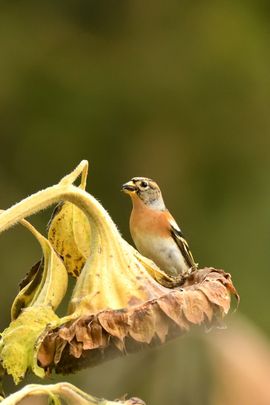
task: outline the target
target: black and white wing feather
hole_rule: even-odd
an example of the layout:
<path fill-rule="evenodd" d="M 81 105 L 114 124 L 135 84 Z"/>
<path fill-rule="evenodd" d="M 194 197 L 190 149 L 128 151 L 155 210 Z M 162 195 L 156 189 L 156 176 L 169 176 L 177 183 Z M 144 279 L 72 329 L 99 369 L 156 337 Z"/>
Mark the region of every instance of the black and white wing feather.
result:
<path fill-rule="evenodd" d="M 181 231 L 178 227 L 176 223 L 171 223 L 171 234 L 174 240 L 178 246 L 187 264 L 190 268 L 197 268 L 197 264 L 195 262 L 187 242 L 184 238 L 182 233 Z"/>

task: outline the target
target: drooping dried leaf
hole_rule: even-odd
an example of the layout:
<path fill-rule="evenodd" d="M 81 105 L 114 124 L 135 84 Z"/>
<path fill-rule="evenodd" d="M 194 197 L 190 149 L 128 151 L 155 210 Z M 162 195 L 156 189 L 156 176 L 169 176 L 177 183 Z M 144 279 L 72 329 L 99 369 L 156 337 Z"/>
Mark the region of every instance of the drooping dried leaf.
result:
<path fill-rule="evenodd" d="M 104 399 L 100 399 L 92 396 L 80 390 L 73 385 L 65 382 L 62 382 L 57 384 L 51 385 L 42 385 L 34 384 L 28 385 L 24 387 L 19 391 L 13 394 L 12 394 L 1 402 L 1 404 L 6 405 L 15 405 L 21 403 L 22 400 L 27 398 L 28 399 L 34 398 L 38 399 L 41 395 L 47 397 L 48 401 L 51 405 L 59 405 L 63 404 L 70 405 L 144 405 L 143 401 L 137 398 L 133 398 L 114 401 L 109 401 Z"/>
<path fill-rule="evenodd" d="M 20 284 L 20 290 L 12 305 L 11 314 L 13 320 L 1 335 L 0 348 L 0 357 L 1 363 L 6 372 L 12 376 L 16 384 L 20 382 L 28 369 L 32 369 L 35 374 L 41 377 L 44 377 L 44 370 L 37 365 L 37 341 L 40 336 L 46 329 L 47 325 L 55 322 L 59 325 L 59 320 L 54 311 L 64 297 L 67 287 L 67 273 L 62 261 L 52 247 L 49 241 L 38 232 L 29 222 L 22 220 L 21 224 L 29 230 L 35 237 L 38 241 L 42 249 L 43 255 L 42 260 L 32 267 L 32 268 Z"/>
<path fill-rule="evenodd" d="M 20 291 L 32 281 L 36 276 L 36 275 L 39 271 L 41 263 L 41 260 L 38 261 L 38 262 L 34 264 L 24 277 L 19 284 L 19 289 Z"/>
<path fill-rule="evenodd" d="M 32 306 L 49 305 L 52 309 L 56 309 L 62 300 L 66 292 L 68 279 L 67 278 L 67 273 L 64 264 L 47 239 L 40 234 L 29 222 L 22 220 L 21 224 L 25 227 L 35 236 L 41 247 L 43 254 L 42 260 L 35 264 L 20 284 L 20 290 L 15 299 L 12 305 L 11 312 L 11 316 L 12 320 L 16 319 L 24 308 Z"/>
<path fill-rule="evenodd" d="M 14 320 L 18 317 L 22 310 L 27 307 L 30 306 L 33 301 L 36 291 L 38 288 L 41 281 L 44 270 L 44 260 L 42 259 L 34 265 L 26 275 L 19 285 L 20 290 L 14 301 L 12 305 L 11 312 L 11 319 Z"/>
<path fill-rule="evenodd" d="M 68 201 L 61 201 L 56 207 L 52 215 L 52 217 L 48 225 L 48 238 L 54 248 L 63 259 L 67 270 L 70 275 L 76 278 L 78 277 L 83 267 L 90 252 L 90 247 L 91 229 L 88 218 L 83 211 L 74 204 Z M 81 181 L 78 189 L 85 190 L 88 171 L 88 163 L 85 159 L 77 166 L 73 172 L 63 178 L 59 183 L 59 185 L 71 185 L 80 175 Z"/>
<path fill-rule="evenodd" d="M 70 202 L 61 202 L 56 208 L 49 223 L 48 232 L 48 238 L 52 245 L 61 257 L 62 257 L 67 270 L 70 275 L 76 278 L 78 277 L 83 267 L 90 252 L 90 239 L 91 231 L 89 222 L 84 212 L 75 205 Z"/>
<path fill-rule="evenodd" d="M 55 368 L 57 372 L 66 373 L 116 356 L 130 352 L 136 351 L 145 345 L 151 346 L 163 343 L 167 340 L 186 332 L 194 325 L 208 325 L 217 318 L 221 318 L 227 313 L 230 302 L 230 291 L 234 291 L 230 276 L 222 271 L 211 268 L 205 268 L 194 272 L 181 288 L 169 289 L 164 289 L 163 293 L 159 298 L 150 300 L 144 303 L 121 310 L 108 309 L 95 314 L 83 315 L 77 319 L 48 332 L 44 339 L 40 349 L 42 354 L 38 356 L 41 366 L 48 370 Z M 56 353 L 61 345 L 61 355 L 52 359 L 51 352 Z M 211 291 L 214 284 L 214 293 Z"/>

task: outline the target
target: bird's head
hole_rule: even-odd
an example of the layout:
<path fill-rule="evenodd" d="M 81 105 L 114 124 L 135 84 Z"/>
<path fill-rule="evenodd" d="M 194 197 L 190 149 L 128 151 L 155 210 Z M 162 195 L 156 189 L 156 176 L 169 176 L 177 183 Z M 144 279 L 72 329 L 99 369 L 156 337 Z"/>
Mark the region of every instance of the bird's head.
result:
<path fill-rule="evenodd" d="M 133 177 L 129 182 L 125 183 L 122 187 L 122 191 L 130 195 L 133 202 L 137 199 L 141 200 L 145 205 L 151 206 L 153 208 L 161 210 L 165 209 L 164 203 L 160 189 L 156 182 L 148 178 L 142 177 Z"/>

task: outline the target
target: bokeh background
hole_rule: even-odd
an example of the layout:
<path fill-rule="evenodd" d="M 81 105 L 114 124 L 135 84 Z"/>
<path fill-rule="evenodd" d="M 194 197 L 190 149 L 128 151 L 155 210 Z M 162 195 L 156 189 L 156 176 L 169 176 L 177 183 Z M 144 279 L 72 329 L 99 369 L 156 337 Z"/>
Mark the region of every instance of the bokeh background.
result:
<path fill-rule="evenodd" d="M 120 193 L 121 184 L 134 176 L 152 177 L 160 184 L 167 205 L 176 218 L 191 246 L 194 256 L 201 266 L 212 265 L 230 272 L 241 296 L 241 304 L 237 315 L 230 316 L 228 331 L 214 332 L 205 337 L 194 335 L 170 343 L 160 349 L 113 361 L 66 378 L 89 393 L 113 399 L 124 394 L 140 396 L 150 405 L 235 404 L 269 404 L 257 375 L 270 377 L 270 366 L 263 361 L 270 358 L 269 340 L 270 334 L 269 308 L 270 260 L 270 112 L 269 2 L 264 0 L 201 2 L 151 0 L 147 1 L 114 0 L 18 1 L 1 1 L 0 10 L 0 173 L 1 207 L 5 208 L 39 189 L 55 183 L 82 159 L 90 160 L 88 188 L 105 206 L 127 240 L 131 242 L 128 229 L 128 221 L 131 205 L 127 197 Z M 17 227 L 0 236 L 1 268 L 1 330 L 8 325 L 10 305 L 17 291 L 18 282 L 40 255 L 39 246 L 24 229 Z M 44 233 L 50 214 L 49 210 L 30 220 Z M 241 378 L 243 391 L 248 392 L 246 402 L 238 398 Z M 59 376 L 52 376 L 50 382 L 62 380 Z M 10 382 L 8 391 L 15 390 Z"/>

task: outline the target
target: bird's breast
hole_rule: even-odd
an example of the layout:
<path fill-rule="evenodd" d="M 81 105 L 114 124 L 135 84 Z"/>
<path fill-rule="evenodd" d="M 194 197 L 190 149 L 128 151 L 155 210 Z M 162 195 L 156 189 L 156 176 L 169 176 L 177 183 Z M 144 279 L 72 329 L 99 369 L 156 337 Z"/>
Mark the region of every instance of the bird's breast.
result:
<path fill-rule="evenodd" d="M 135 233 L 138 234 L 142 233 L 150 235 L 157 235 L 163 237 L 169 237 L 169 223 L 167 219 L 166 215 L 164 211 L 155 211 L 145 207 L 141 209 L 133 209 L 131 214 L 130 221 L 130 227 L 131 233 Z"/>
<path fill-rule="evenodd" d="M 130 220 L 130 231 L 135 244 L 140 253 L 154 261 L 160 268 L 170 274 L 175 275 L 183 272 L 187 270 L 187 265 L 181 253 L 179 248 L 171 236 L 169 229 L 169 224 L 165 216 L 161 214 L 144 211 L 144 213 L 136 212 L 136 211 L 132 213 Z"/>

